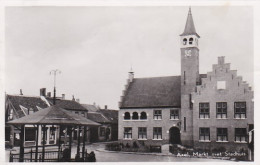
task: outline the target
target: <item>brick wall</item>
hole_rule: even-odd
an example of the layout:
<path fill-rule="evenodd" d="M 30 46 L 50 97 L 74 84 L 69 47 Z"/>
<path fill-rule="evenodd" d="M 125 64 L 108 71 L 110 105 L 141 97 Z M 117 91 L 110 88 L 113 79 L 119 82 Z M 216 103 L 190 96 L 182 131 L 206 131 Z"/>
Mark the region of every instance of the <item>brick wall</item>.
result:
<path fill-rule="evenodd" d="M 147 129 L 147 140 L 142 140 L 146 142 L 144 143 L 151 144 L 163 144 L 167 142 L 168 144 L 169 136 L 169 129 L 174 126 L 178 127 L 178 122 L 179 124 L 180 120 L 170 120 L 170 109 L 175 109 L 173 108 L 146 108 L 142 109 L 120 109 L 119 112 L 119 124 L 118 135 L 118 139 L 122 141 L 130 141 L 124 139 L 124 127 L 132 127 L 132 140 L 138 140 L 138 127 L 146 127 Z M 136 113 L 141 114 L 141 112 L 146 112 L 147 116 L 147 120 L 124 120 L 124 116 L 122 115 L 126 112 L 128 112 L 131 114 L 134 112 L 138 112 Z M 162 140 L 153 140 L 153 127 L 162 127 Z M 162 120 L 154 120 L 153 117 L 153 110 L 162 110 Z"/>
<path fill-rule="evenodd" d="M 230 63 L 224 63 L 224 57 L 219 57 L 219 63 L 213 66 L 213 71 L 207 73 L 207 78 L 202 78 L 202 85 L 197 87 L 197 92 L 193 93 L 192 98 L 194 102 L 193 107 L 193 130 L 194 146 L 197 148 L 203 147 L 212 148 L 217 147 L 224 146 L 228 149 L 238 149 L 247 145 L 236 142 L 234 142 L 235 138 L 235 128 L 248 128 L 248 124 L 254 124 L 253 111 L 253 93 L 246 82 L 242 81 L 242 78 L 236 75 L 237 74 L 235 70 L 230 70 Z M 239 101 L 246 102 L 246 111 L 247 119 L 234 119 L 234 103 Z M 217 119 L 216 114 L 216 102 L 227 102 L 227 119 Z M 199 119 L 199 102 L 209 102 L 210 110 L 210 119 Z M 210 127 L 210 142 L 199 142 L 199 127 Z M 228 142 L 216 142 L 217 134 L 217 128 L 228 128 Z M 218 89 L 217 85 L 218 81 L 225 81 L 226 89 Z"/>

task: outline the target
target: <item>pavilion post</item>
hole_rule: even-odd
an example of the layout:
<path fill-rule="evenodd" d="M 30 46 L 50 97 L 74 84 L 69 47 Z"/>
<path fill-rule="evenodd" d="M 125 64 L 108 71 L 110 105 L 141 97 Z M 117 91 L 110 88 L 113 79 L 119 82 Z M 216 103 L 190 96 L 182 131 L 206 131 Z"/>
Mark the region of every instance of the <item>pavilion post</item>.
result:
<path fill-rule="evenodd" d="M 42 162 L 44 162 L 45 156 L 45 141 L 46 129 L 46 125 L 43 125 L 43 139 L 42 152 Z"/>
<path fill-rule="evenodd" d="M 70 125 L 68 129 L 69 133 L 69 148 L 70 156 L 69 154 L 70 157 L 69 158 L 71 159 L 71 155 L 72 141 L 72 128 Z"/>
<path fill-rule="evenodd" d="M 39 131 L 39 126 L 37 123 L 37 129 L 36 134 L 37 132 L 36 137 L 36 145 L 35 158 L 35 162 L 39 161 L 37 160 L 38 158 L 38 145 Z"/>
<path fill-rule="evenodd" d="M 80 128 L 82 127 L 78 126 L 77 136 L 78 140 L 77 138 L 78 141 L 77 148 L 77 156 L 80 157 Z"/>
<path fill-rule="evenodd" d="M 85 155 L 85 148 L 86 134 L 86 126 L 84 126 L 83 131 L 83 140 L 82 153 L 82 157 L 85 161 L 84 157 Z"/>
<path fill-rule="evenodd" d="M 59 131 L 58 144 L 58 161 L 60 161 L 60 157 L 61 147 L 61 135 L 62 131 L 62 127 L 60 124 Z"/>
<path fill-rule="evenodd" d="M 21 125 L 20 138 L 20 149 L 19 158 L 19 162 L 23 162 L 24 160 L 24 131 L 25 125 L 23 125 L 25 124 Z"/>

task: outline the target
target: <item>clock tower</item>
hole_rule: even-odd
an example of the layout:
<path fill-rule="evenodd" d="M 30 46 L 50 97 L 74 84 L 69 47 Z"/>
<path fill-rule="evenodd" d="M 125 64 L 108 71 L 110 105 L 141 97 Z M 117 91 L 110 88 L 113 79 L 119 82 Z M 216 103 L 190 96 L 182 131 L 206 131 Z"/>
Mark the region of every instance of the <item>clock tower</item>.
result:
<path fill-rule="evenodd" d="M 192 111 L 192 102 L 191 93 L 195 91 L 196 86 L 199 82 L 199 55 L 198 40 L 200 37 L 196 32 L 192 16 L 191 9 L 189 8 L 188 16 L 187 19 L 184 31 L 180 36 L 181 42 L 181 129 L 181 139 L 183 144 L 186 145 L 192 145 L 193 138 L 192 134 L 193 130 Z"/>

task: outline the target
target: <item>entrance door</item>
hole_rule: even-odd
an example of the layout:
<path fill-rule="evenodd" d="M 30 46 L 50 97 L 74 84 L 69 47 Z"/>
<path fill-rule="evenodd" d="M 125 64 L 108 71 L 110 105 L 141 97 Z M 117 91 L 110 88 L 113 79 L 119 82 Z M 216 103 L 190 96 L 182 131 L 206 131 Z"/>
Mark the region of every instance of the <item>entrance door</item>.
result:
<path fill-rule="evenodd" d="M 97 142 L 99 140 L 98 135 L 98 127 L 90 127 L 90 142 Z"/>
<path fill-rule="evenodd" d="M 179 128 L 175 127 L 171 127 L 169 131 L 169 143 L 172 144 L 180 144 L 181 143 L 180 136 L 180 132 Z"/>

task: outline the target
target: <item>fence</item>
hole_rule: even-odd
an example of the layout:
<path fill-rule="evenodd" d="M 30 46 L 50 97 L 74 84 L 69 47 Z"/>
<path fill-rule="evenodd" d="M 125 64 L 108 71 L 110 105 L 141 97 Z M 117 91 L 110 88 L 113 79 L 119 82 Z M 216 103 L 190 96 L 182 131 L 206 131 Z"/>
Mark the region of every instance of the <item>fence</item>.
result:
<path fill-rule="evenodd" d="M 42 153 L 40 152 L 38 152 L 38 155 L 36 160 L 35 157 L 36 152 L 31 149 L 31 151 L 27 152 L 24 153 L 24 157 L 23 162 L 42 162 Z M 45 151 L 44 162 L 54 162 L 59 161 L 59 158 L 63 157 L 62 156 L 62 152 L 56 151 Z M 18 154 L 14 154 L 10 152 L 10 155 L 9 162 L 19 162 L 19 152 Z M 59 156 L 60 154 L 60 157 Z"/>

